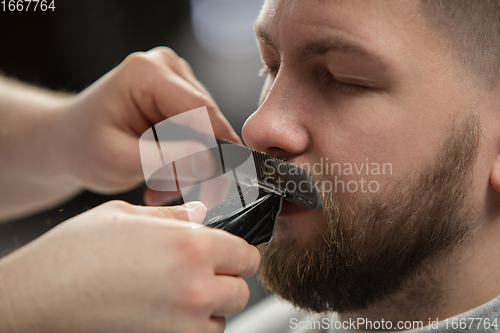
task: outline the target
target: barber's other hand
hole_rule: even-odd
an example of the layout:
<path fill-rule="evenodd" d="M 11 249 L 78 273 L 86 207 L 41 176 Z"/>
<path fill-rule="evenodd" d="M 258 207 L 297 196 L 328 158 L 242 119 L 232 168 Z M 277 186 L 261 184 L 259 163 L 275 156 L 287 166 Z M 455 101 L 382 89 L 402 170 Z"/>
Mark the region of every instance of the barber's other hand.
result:
<path fill-rule="evenodd" d="M 169 48 L 159 47 L 147 52 L 140 52 L 130 55 L 118 66 L 81 93 L 68 99 L 56 118 L 55 153 L 53 157 L 61 171 L 87 189 L 103 193 L 112 193 L 132 189 L 143 181 L 143 176 L 139 150 L 139 137 L 153 125 L 177 114 L 203 106 L 207 107 L 216 136 L 236 142 L 240 140 L 209 94 L 197 80 L 187 62 Z M 175 154 L 175 149 L 181 149 L 186 152 L 199 150 L 201 143 L 190 141 L 188 142 L 173 142 L 167 153 Z M 169 201 L 168 193 L 148 191 L 145 198 L 148 203 L 158 205 Z M 210 154 L 206 161 L 202 160 L 196 165 L 210 169 Z"/>
<path fill-rule="evenodd" d="M 141 207 L 115 201 L 100 206 L 63 223 L 31 243 L 0 260 L 0 286 L 7 295 L 1 293 L 0 309 L 4 320 L 9 312 L 12 318 L 10 332 L 139 332 L 143 333 L 154 332 L 223 332 L 225 324 L 224 316 L 240 312 L 247 303 L 249 292 L 247 285 L 241 277 L 253 274 L 257 271 L 260 259 L 258 250 L 241 239 L 222 231 L 179 220 L 187 218 L 188 212 L 191 220 L 203 221 L 206 209 L 201 203 L 189 209 L 188 205 L 173 207 Z"/>

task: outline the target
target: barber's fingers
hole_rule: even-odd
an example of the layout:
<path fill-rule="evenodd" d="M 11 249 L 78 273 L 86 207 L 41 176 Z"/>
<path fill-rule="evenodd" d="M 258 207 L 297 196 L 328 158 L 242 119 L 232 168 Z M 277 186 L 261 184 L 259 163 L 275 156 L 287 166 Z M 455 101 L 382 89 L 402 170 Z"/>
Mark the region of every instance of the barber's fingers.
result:
<path fill-rule="evenodd" d="M 259 267 L 260 261 L 260 254 L 257 248 L 249 244 L 242 238 L 232 235 L 227 232 L 222 230 L 215 229 L 209 231 L 214 232 L 214 240 L 220 246 L 214 246 L 213 250 L 213 255 L 215 267 L 215 273 L 225 275 L 243 276 L 243 277 L 252 275 L 256 273 Z"/>
<path fill-rule="evenodd" d="M 211 120 L 215 135 L 218 137 L 241 143 L 241 141 L 208 92 L 196 78 L 189 65 L 185 60 L 181 58 L 171 49 L 164 47 L 158 47 L 146 52 L 146 56 L 163 65 L 165 70 L 163 71 L 158 71 L 158 80 L 152 88 L 154 99 L 153 104 L 164 118 L 168 118 L 180 113 L 201 107 L 206 106 Z M 156 123 L 163 119 L 158 119 Z"/>
<path fill-rule="evenodd" d="M 198 231 L 206 233 L 196 235 L 205 241 L 205 246 L 210 252 L 210 256 L 214 270 L 214 274 L 222 275 L 249 276 L 255 274 L 259 268 L 260 260 L 260 254 L 257 248 L 249 244 L 243 239 L 222 230 L 214 229 L 204 227 Z M 182 206 L 170 207 L 152 207 L 136 206 L 120 201 L 113 201 L 105 204 L 109 209 L 118 210 L 128 214 L 143 215 L 138 220 L 148 216 L 150 221 L 155 220 L 162 224 L 164 219 L 169 218 L 180 219 L 185 218 L 186 211 L 190 221 L 199 223 L 204 219 L 206 212 L 206 207 L 202 204 L 198 202 L 188 203 Z"/>
<path fill-rule="evenodd" d="M 169 203 L 173 202 L 182 198 L 182 193 L 179 191 L 174 192 L 168 191 L 157 191 L 147 188 L 144 193 L 143 199 L 146 205 L 153 206 L 158 206 L 165 205 Z"/>
<path fill-rule="evenodd" d="M 204 232 L 204 234 L 196 234 L 204 240 L 204 247 L 210 252 L 210 256 L 214 270 L 214 274 L 220 275 L 249 276 L 255 274 L 259 268 L 260 260 L 260 254 L 257 248 L 249 244 L 243 239 L 233 235 L 225 231 L 201 226 L 200 232 Z M 170 218 L 185 219 L 186 214 L 182 211 L 186 210 L 190 222 L 201 223 L 205 217 L 206 213 L 206 207 L 199 202 L 192 202 L 182 206 L 170 207 L 149 207 L 129 205 L 129 212 L 142 215 L 148 215 L 154 218 Z"/>
<path fill-rule="evenodd" d="M 247 305 L 250 293 L 247 283 L 240 277 L 224 275 L 218 275 L 215 280 L 217 284 L 214 288 L 214 301 L 213 308 L 214 306 L 213 315 L 216 316 L 227 316 L 241 312 L 245 307 Z"/>
<path fill-rule="evenodd" d="M 136 105 L 142 110 L 147 117 L 149 121 L 155 124 L 163 120 L 184 112 L 204 106 L 207 106 L 209 113 L 218 110 L 214 102 L 209 95 L 201 91 L 167 67 L 156 63 L 149 59 L 147 55 L 139 55 L 131 58 L 128 62 L 136 62 L 137 64 L 130 65 L 132 72 L 129 76 L 137 76 L 143 79 L 132 82 L 135 86 L 132 92 L 132 96 Z"/>
<path fill-rule="evenodd" d="M 211 97 L 206 93 L 200 91 L 180 76 L 169 74 L 165 74 L 153 88 L 157 107 L 160 112 L 166 119 L 174 115 L 201 107 L 206 106 L 208 111 L 215 135 L 222 138 L 237 142 L 241 141 L 227 120 L 222 114 Z M 166 95 L 165 91 L 171 92 Z"/>
<path fill-rule="evenodd" d="M 159 218 L 174 219 L 187 221 L 191 222 L 200 223 L 204 220 L 206 213 L 207 209 L 203 203 L 199 202 L 189 202 L 182 205 L 176 206 L 160 207 L 150 207 L 131 205 L 126 206 L 128 207 L 123 207 L 127 213 L 138 215 L 154 217 Z"/>
<path fill-rule="evenodd" d="M 168 66 L 173 71 L 177 74 L 185 79 L 197 89 L 201 92 L 208 93 L 204 86 L 198 81 L 191 67 L 185 59 L 179 57 L 175 51 L 167 47 L 156 47 L 147 52 L 147 54 L 153 57 L 158 59 L 158 61 Z"/>
<path fill-rule="evenodd" d="M 207 209 L 201 202 L 188 202 L 181 206 L 163 207 L 160 206 L 156 207 L 147 207 L 153 209 L 148 212 L 153 216 L 162 217 L 182 220 L 192 222 L 198 223 L 202 223 L 206 215 Z"/>
<path fill-rule="evenodd" d="M 201 237 L 209 241 L 206 245 L 209 249 L 214 267 L 214 273 L 220 275 L 249 276 L 255 274 L 259 268 L 260 260 L 260 254 L 257 248 L 249 244 L 243 239 L 222 230 L 206 228 L 200 231 L 208 232 Z M 191 222 L 201 223 L 204 219 L 206 214 L 206 207 L 200 202 L 187 203 L 182 206 L 168 207 L 155 207 L 131 206 L 132 212 L 136 214 L 148 215 L 157 218 L 171 218 L 187 220 Z"/>

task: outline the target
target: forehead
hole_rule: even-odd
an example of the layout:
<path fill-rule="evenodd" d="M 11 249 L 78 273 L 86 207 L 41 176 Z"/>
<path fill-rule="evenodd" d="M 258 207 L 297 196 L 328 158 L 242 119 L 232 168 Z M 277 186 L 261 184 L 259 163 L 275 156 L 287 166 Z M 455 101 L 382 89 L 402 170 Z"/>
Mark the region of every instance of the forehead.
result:
<path fill-rule="evenodd" d="M 352 0 L 266 0 L 256 24 L 256 31 L 259 38 L 262 33 L 273 40 L 273 45 L 285 52 L 287 48 L 299 44 L 304 44 L 312 39 L 337 38 L 349 41 L 377 52 L 383 52 L 389 55 L 399 48 L 407 48 L 423 42 L 422 33 L 424 22 L 420 14 L 418 1 Z"/>
<path fill-rule="evenodd" d="M 363 25 L 366 20 L 372 22 L 376 20 L 394 21 L 396 19 L 402 19 L 407 20 L 413 17 L 420 12 L 420 0 L 393 0 L 389 1 L 385 0 L 265 0 L 259 19 L 263 21 L 278 18 L 292 17 L 297 18 L 304 18 L 308 19 L 313 18 L 319 21 L 327 21 L 334 23 L 346 22 L 351 19 L 356 19 L 358 24 Z M 320 23 L 318 22 L 309 22 L 312 23 Z"/>

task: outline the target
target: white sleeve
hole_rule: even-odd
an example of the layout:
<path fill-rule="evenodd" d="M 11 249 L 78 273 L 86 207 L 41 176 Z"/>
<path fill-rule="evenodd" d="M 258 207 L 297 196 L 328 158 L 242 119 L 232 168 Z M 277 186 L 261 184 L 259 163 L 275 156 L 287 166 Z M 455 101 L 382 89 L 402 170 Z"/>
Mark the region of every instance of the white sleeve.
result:
<path fill-rule="evenodd" d="M 275 296 L 270 296 L 245 311 L 229 322 L 224 333 L 286 333 L 292 331 L 292 323 L 308 316 L 307 312 L 301 312 L 290 303 L 280 299 Z"/>

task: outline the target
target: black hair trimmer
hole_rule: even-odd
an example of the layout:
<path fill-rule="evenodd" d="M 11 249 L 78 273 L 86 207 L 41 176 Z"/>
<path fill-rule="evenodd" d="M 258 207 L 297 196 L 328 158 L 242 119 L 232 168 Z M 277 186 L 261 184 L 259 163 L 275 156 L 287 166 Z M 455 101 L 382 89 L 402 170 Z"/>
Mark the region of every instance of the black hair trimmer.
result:
<path fill-rule="evenodd" d="M 220 205 L 208 211 L 205 220 L 202 224 L 215 228 L 222 229 L 231 233 L 244 239 L 250 244 L 256 246 L 263 243 L 271 242 L 275 227 L 276 219 L 281 209 L 282 199 L 282 195 L 275 193 L 266 193 L 260 190 L 258 199 L 242 207 L 238 203 L 242 198 L 241 193 L 237 193 L 227 199 Z M 250 188 L 249 191 L 255 191 L 255 188 Z M 240 208 L 234 208 L 235 206 Z"/>

